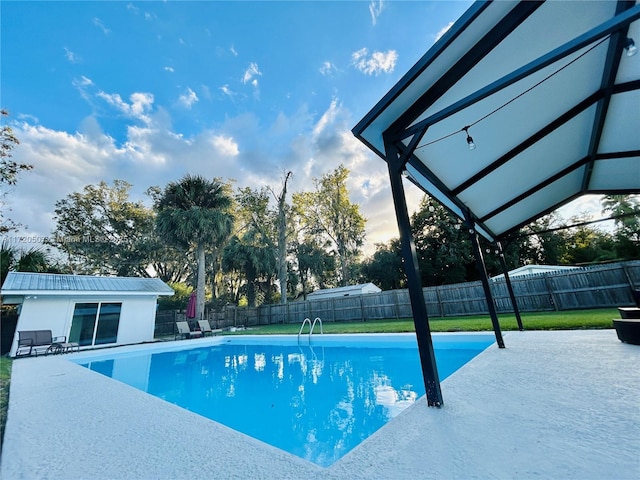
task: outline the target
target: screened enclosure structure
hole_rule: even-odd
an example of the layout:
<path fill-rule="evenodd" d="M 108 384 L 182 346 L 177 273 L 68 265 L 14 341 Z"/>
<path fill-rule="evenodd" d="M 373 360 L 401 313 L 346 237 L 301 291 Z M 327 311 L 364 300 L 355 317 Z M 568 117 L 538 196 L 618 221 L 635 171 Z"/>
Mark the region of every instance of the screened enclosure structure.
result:
<path fill-rule="evenodd" d="M 478 234 L 500 247 L 500 242 L 517 232 L 519 228 L 585 194 L 627 194 L 640 192 L 640 55 L 635 55 L 640 38 L 640 5 L 633 1 L 521 1 L 475 2 L 354 128 L 352 133 L 387 163 L 410 291 L 429 404 L 440 405 L 442 400 L 416 262 L 402 178 L 406 178 L 463 220 L 472 237 L 479 268 L 483 269 L 482 254 L 477 245 Z M 496 317 L 492 314 L 498 345 L 504 347 Z M 486 285 L 487 302 L 491 304 L 490 288 Z"/>

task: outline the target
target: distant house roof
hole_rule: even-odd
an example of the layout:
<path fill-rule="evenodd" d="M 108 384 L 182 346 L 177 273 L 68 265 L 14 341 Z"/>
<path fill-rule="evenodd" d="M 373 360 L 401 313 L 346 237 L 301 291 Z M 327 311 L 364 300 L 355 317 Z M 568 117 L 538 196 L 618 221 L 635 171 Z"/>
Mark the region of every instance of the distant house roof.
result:
<path fill-rule="evenodd" d="M 76 295 L 114 294 L 131 296 L 136 295 L 173 295 L 174 291 L 160 279 L 156 278 L 114 277 L 107 277 L 76 275 L 51 274 L 16 272 L 9 272 L 2 287 L 1 294 L 6 295 L 56 295 L 72 293 Z"/>
<path fill-rule="evenodd" d="M 580 267 L 569 266 L 551 265 L 526 265 L 515 269 L 508 272 L 509 277 L 514 277 L 538 274 L 548 273 L 560 271 L 565 270 L 570 270 L 580 268 Z M 497 279 L 504 278 L 503 274 L 493 277 L 493 279 Z"/>
<path fill-rule="evenodd" d="M 381 292 L 381 289 L 372 283 L 361 284 L 327 289 L 323 289 L 315 291 L 307 295 L 307 299 L 312 299 L 314 300 L 327 298 L 349 296 Z"/>

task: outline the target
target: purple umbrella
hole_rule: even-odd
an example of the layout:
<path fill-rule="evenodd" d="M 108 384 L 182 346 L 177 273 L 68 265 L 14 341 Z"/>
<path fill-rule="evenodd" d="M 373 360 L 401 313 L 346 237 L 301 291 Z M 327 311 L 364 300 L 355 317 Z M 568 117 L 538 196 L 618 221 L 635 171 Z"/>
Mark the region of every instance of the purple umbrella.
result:
<path fill-rule="evenodd" d="M 195 318 L 196 316 L 196 292 L 194 291 L 190 295 L 186 312 L 186 317 L 189 318 Z"/>

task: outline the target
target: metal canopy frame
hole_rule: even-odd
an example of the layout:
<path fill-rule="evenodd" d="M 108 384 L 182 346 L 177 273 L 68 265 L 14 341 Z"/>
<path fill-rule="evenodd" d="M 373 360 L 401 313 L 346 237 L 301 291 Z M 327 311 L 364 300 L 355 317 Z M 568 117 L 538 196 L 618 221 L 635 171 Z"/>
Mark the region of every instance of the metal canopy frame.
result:
<path fill-rule="evenodd" d="M 354 135 L 388 163 L 388 167 L 429 405 L 443 405 L 410 225 L 402 180 L 404 176 L 464 221 L 476 246 L 478 233 L 501 248 L 499 243 L 530 222 L 583 195 L 595 193 L 640 194 L 640 55 L 628 57 L 624 54 L 630 37 L 640 44 L 640 4 L 629 0 L 576 2 L 558 0 L 543 2 L 523 1 L 475 2 L 458 20 L 353 129 Z M 475 250 L 479 271 L 484 272 L 483 283 L 498 345 L 504 347 L 480 249 Z M 466 142 L 472 134 L 479 148 L 470 152 Z"/>

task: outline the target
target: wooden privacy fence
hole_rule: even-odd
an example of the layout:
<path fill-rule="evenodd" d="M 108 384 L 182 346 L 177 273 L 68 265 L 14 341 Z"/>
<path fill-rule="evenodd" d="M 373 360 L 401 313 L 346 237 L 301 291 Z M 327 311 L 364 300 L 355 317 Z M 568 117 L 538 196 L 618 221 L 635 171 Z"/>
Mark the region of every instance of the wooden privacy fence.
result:
<path fill-rule="evenodd" d="M 520 312 L 533 312 L 629 306 L 634 305 L 633 290 L 640 289 L 640 260 L 510 278 Z M 354 296 L 338 297 L 319 300 L 266 305 L 255 308 L 228 306 L 205 312 L 213 328 L 289 323 L 301 324 L 304 319 L 320 317 L 323 322 L 358 321 L 407 318 L 412 316 L 408 290 L 404 289 Z M 481 281 L 466 283 L 423 288 L 423 293 L 428 315 L 432 317 L 442 317 L 489 314 Z M 497 278 L 490 282 L 497 313 L 513 312 L 505 279 Z M 158 312 L 156 320 L 156 334 L 171 334 L 175 320 L 184 320 L 184 312 Z"/>

